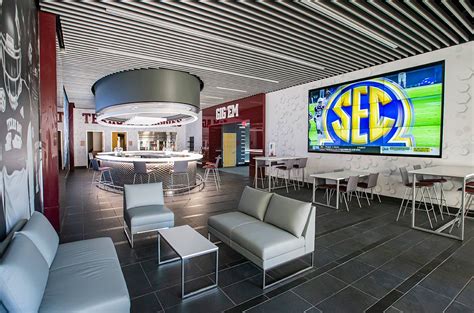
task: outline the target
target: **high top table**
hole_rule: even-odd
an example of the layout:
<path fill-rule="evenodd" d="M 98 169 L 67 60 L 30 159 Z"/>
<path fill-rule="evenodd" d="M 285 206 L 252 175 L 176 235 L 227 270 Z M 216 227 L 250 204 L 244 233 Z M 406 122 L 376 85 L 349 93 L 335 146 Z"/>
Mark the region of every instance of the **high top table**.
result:
<path fill-rule="evenodd" d="M 352 176 L 357 176 L 362 177 L 369 176 L 370 173 L 362 171 L 345 170 L 345 171 L 322 173 L 312 174 L 309 176 L 313 178 L 313 186 L 312 203 L 319 204 L 328 207 L 335 208 L 337 211 L 339 208 L 339 194 L 340 182 Z M 332 206 L 329 204 L 315 201 L 316 181 L 317 178 L 336 181 L 336 206 Z"/>
<path fill-rule="evenodd" d="M 254 186 L 258 189 L 257 181 L 258 161 L 273 162 L 279 162 L 289 160 L 293 160 L 302 159 L 306 157 L 288 156 L 281 157 L 271 156 L 256 156 L 258 157 L 254 157 L 255 163 L 255 165 Z M 271 173 L 269 173 L 268 178 L 268 191 L 271 192 Z"/>
<path fill-rule="evenodd" d="M 464 217 L 466 208 L 465 207 L 465 192 L 466 182 L 470 179 L 474 178 L 474 166 L 434 166 L 436 167 L 431 167 L 408 171 L 408 173 L 413 175 L 412 185 L 413 190 L 412 201 L 412 228 L 422 231 L 460 240 L 464 240 Z M 417 175 L 425 175 L 462 180 L 462 195 L 460 211 L 460 216 L 455 218 L 434 230 L 426 229 L 415 225 L 415 216 L 416 178 Z M 444 233 L 442 232 L 451 226 L 451 231 L 455 223 L 460 220 L 461 234 L 458 236 Z"/>

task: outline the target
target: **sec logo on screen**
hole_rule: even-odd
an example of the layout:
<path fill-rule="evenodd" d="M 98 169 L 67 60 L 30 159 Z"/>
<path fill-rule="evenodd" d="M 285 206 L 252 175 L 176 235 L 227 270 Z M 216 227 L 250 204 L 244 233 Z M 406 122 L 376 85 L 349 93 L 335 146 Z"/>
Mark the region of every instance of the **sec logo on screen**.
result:
<path fill-rule="evenodd" d="M 337 89 L 327 100 L 326 109 L 323 113 L 322 118 L 323 136 L 321 143 L 328 145 L 362 145 L 385 146 L 415 146 L 414 138 L 410 133 L 414 122 L 413 105 L 403 88 L 393 81 L 386 79 L 372 79 L 344 85 Z"/>

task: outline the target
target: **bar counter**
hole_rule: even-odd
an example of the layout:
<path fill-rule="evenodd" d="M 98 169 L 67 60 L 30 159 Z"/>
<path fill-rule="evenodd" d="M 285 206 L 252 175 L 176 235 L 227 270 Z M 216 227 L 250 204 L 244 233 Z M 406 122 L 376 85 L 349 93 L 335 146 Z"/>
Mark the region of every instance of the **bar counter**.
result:
<path fill-rule="evenodd" d="M 115 152 L 108 152 L 98 153 L 96 157 L 100 162 L 102 167 L 110 167 L 114 186 L 121 188 L 125 184 L 133 184 L 134 172 L 134 162 L 141 162 L 146 163 L 147 171 L 151 172 L 150 178 L 150 182 L 154 182 L 156 177 L 156 182 L 163 182 L 163 188 L 165 191 L 181 189 L 178 187 L 171 188 L 171 173 L 173 169 L 174 162 L 179 161 L 188 161 L 188 172 L 191 188 L 195 187 L 197 183 L 196 173 L 197 169 L 197 161 L 202 159 L 202 155 L 197 153 L 181 152 L 146 151 L 125 151 L 116 156 Z M 174 184 L 179 185 L 187 183 L 185 175 L 174 176 Z M 147 175 L 142 175 L 143 179 L 138 174 L 136 178 L 136 183 L 145 183 L 148 181 Z"/>

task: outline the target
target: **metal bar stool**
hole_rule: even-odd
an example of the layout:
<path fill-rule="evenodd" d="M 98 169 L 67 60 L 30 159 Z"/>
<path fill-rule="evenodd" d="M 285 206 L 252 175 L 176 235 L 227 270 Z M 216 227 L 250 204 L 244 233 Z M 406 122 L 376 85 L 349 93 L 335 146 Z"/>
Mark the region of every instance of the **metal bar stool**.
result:
<path fill-rule="evenodd" d="M 433 183 L 433 189 L 435 196 L 435 198 L 438 203 L 438 207 L 440 211 L 442 221 L 443 219 L 444 221 L 443 212 L 443 207 L 446 207 L 446 212 L 450 215 L 449 209 L 448 209 L 446 200 L 446 196 L 445 196 L 442 184 L 448 181 L 444 178 L 440 177 L 426 178 L 422 175 L 417 175 L 418 181 L 423 182 L 428 182 Z M 413 168 L 415 170 L 422 169 L 421 165 L 414 165 Z M 439 186 L 440 192 L 440 196 L 442 197 L 438 197 L 438 194 L 436 188 L 437 184 Z"/>
<path fill-rule="evenodd" d="M 284 177 L 283 178 L 285 182 L 285 185 L 287 193 L 289 193 L 288 185 L 289 181 L 291 186 L 291 173 L 294 169 L 294 165 L 295 165 L 297 160 L 295 159 L 287 159 L 289 160 L 285 160 L 283 164 L 275 167 L 278 171 L 281 171 L 286 172 Z M 293 180 L 293 185 L 295 191 L 296 189 L 296 185 L 294 181 Z"/>
<path fill-rule="evenodd" d="M 371 200 L 373 200 L 373 196 L 374 196 L 373 190 L 377 185 L 379 173 L 371 173 L 368 178 L 369 179 L 365 182 L 358 182 L 357 187 L 363 191 L 367 200 L 367 201 L 370 206 L 370 201 Z M 371 196 L 369 201 L 369 197 L 366 190 L 370 190 L 371 194 Z M 379 203 L 381 203 L 380 195 L 376 194 L 377 198 L 378 196 Z"/>
<path fill-rule="evenodd" d="M 111 167 L 101 167 L 100 168 L 99 163 L 96 159 L 92 159 L 91 162 L 92 167 L 93 171 L 93 175 L 92 179 L 91 186 L 95 184 L 109 184 L 114 185 L 111 171 Z M 108 180 L 105 174 L 108 174 L 109 178 Z"/>
<path fill-rule="evenodd" d="M 301 186 L 304 187 L 305 181 L 305 169 L 307 165 L 308 158 L 300 158 L 302 159 L 297 159 L 295 165 L 294 163 L 294 167 L 298 172 L 298 169 L 301 173 Z M 300 187 L 300 184 L 298 180 L 298 187 Z"/>
<path fill-rule="evenodd" d="M 188 161 L 175 161 L 173 165 L 173 168 L 170 173 L 171 184 L 170 186 L 173 190 L 175 186 L 180 186 L 187 187 L 188 191 L 188 196 L 190 193 L 190 186 L 191 188 L 188 170 Z M 177 176 L 185 176 L 186 178 L 187 184 L 183 183 L 175 184 L 174 177 Z M 174 191 L 173 194 L 174 196 Z"/>
<path fill-rule="evenodd" d="M 143 176 L 146 175 L 147 177 L 147 183 L 150 183 L 150 178 L 152 174 L 156 183 L 156 177 L 155 173 L 151 170 L 148 170 L 145 162 L 140 162 L 134 161 L 133 164 L 134 170 L 133 183 L 134 185 L 136 181 L 136 177 L 139 176 L 142 184 L 143 184 Z"/>
<path fill-rule="evenodd" d="M 209 162 L 205 163 L 207 164 L 202 167 L 205 169 L 204 178 L 205 183 L 208 183 L 210 178 L 212 178 L 218 191 L 220 188 L 220 184 L 221 182 L 218 168 L 221 157 L 220 154 L 216 159 L 215 163 Z"/>

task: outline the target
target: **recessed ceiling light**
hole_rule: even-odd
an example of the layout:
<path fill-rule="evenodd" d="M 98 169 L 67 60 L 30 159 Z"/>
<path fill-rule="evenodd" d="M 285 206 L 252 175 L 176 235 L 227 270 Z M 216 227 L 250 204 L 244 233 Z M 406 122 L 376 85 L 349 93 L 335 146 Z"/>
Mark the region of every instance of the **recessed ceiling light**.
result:
<path fill-rule="evenodd" d="M 106 48 L 99 47 L 98 51 L 112 54 L 117 55 L 125 56 L 147 60 L 151 61 L 171 64 L 181 66 L 198 69 L 230 75 L 252 79 L 278 84 L 279 81 L 248 75 L 236 73 L 234 72 L 221 70 L 202 66 L 194 65 L 192 64 L 164 59 L 133 53 Z"/>
<path fill-rule="evenodd" d="M 390 48 L 395 49 L 399 47 L 396 44 L 384 37 L 377 34 L 368 28 L 354 21 L 352 21 L 334 11 L 329 9 L 322 6 L 318 3 L 313 1 L 305 0 L 298 1 L 303 5 L 310 9 L 319 13 L 322 13 L 327 16 L 334 19 L 343 24 L 362 34 L 367 36 L 381 43 Z"/>
<path fill-rule="evenodd" d="M 243 90 L 229 88 L 223 87 L 216 87 L 216 89 L 225 90 L 238 92 L 247 93 L 247 91 Z"/>
<path fill-rule="evenodd" d="M 253 45 L 246 44 L 238 41 L 229 39 L 214 35 L 188 27 L 170 23 L 156 18 L 145 17 L 129 11 L 112 8 L 106 8 L 105 11 L 110 14 L 153 25 L 192 35 L 193 36 L 207 39 L 213 41 L 218 42 L 248 50 L 278 58 L 306 66 L 322 70 L 326 69 L 323 66 L 309 62 L 276 52 L 265 49 L 259 48 Z"/>
<path fill-rule="evenodd" d="M 225 98 L 221 97 L 211 96 L 203 95 L 203 97 L 213 99 L 218 99 L 222 100 Z"/>

